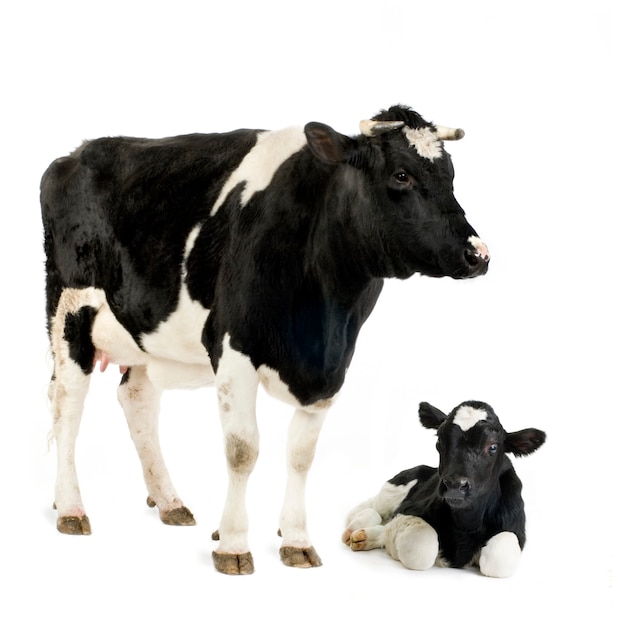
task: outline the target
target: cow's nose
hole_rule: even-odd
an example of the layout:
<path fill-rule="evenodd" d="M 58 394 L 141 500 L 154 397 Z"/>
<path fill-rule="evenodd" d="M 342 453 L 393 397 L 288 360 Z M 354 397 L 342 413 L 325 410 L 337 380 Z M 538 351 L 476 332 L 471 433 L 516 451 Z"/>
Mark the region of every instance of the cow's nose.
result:
<path fill-rule="evenodd" d="M 465 249 L 463 254 L 463 258 L 468 271 L 468 276 L 471 277 L 479 276 L 485 274 L 487 271 L 490 258 L 488 253 L 483 254 L 472 245 L 468 245 Z"/>

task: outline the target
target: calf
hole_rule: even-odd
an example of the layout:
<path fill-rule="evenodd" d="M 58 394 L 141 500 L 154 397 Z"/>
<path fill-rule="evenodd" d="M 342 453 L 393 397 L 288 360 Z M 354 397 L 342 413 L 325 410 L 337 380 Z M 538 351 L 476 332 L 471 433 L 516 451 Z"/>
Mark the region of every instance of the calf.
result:
<path fill-rule="evenodd" d="M 385 548 L 390 555 L 410 569 L 425 570 L 436 564 L 458 568 L 478 565 L 482 574 L 492 577 L 508 577 L 515 571 L 525 542 L 525 517 L 521 483 L 506 452 L 521 456 L 531 454 L 545 442 L 545 432 L 533 428 L 507 434 L 491 406 L 482 402 L 470 401 L 457 406 L 448 416 L 428 403 L 420 403 L 419 414 L 421 422 L 426 428 L 437 429 L 440 460 L 438 468 L 421 465 L 401 472 L 386 482 L 378 494 L 355 508 L 349 514 L 342 540 L 355 551 Z"/>

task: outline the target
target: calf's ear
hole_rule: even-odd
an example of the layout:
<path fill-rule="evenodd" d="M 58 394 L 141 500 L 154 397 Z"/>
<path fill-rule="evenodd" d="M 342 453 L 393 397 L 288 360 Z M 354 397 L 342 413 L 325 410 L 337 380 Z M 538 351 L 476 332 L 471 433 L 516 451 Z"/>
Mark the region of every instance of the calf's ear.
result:
<path fill-rule="evenodd" d="M 532 428 L 505 434 L 505 452 L 513 453 L 516 456 L 523 456 L 531 454 L 539 448 L 546 441 L 546 433 L 540 430 Z"/>
<path fill-rule="evenodd" d="M 308 144 L 315 156 L 323 162 L 335 165 L 345 162 L 351 153 L 354 141 L 353 139 L 339 133 L 329 126 L 316 122 L 311 122 L 306 125 L 304 130 Z"/>
<path fill-rule="evenodd" d="M 418 412 L 421 423 L 425 428 L 438 429 L 439 427 L 447 417 L 445 413 L 430 404 L 426 402 L 420 403 Z"/>

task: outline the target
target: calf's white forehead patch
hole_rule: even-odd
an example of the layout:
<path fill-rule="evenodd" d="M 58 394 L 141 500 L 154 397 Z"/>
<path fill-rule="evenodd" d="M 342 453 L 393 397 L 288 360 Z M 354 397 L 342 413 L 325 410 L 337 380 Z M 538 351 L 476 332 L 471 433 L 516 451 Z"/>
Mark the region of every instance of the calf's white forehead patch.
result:
<path fill-rule="evenodd" d="M 414 147 L 419 155 L 432 161 L 437 158 L 441 157 L 443 152 L 442 142 L 430 128 L 424 127 L 417 129 L 404 127 L 403 131 L 411 147 Z"/>
<path fill-rule="evenodd" d="M 487 416 L 487 412 L 483 409 L 477 409 L 463 404 L 456 412 L 453 421 L 453 423 L 459 426 L 465 432 L 482 420 L 486 420 Z"/>

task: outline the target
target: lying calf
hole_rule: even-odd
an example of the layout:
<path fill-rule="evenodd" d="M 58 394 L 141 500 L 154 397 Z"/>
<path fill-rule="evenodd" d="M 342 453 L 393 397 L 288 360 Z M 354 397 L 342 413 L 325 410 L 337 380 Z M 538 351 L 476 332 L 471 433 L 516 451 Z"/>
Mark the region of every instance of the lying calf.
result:
<path fill-rule="evenodd" d="M 482 574 L 493 577 L 509 577 L 517 566 L 525 540 L 525 522 L 524 503 L 521 495 L 522 485 L 506 453 L 522 456 L 532 453 L 545 442 L 545 433 L 534 428 L 511 433 L 504 430 L 492 408 L 483 402 L 469 401 L 458 406 L 448 416 L 428 403 L 421 403 L 419 409 L 420 422 L 427 428 L 438 430 L 439 469 L 423 465 L 401 472 L 386 483 L 377 495 L 353 509 L 349 515 L 343 541 L 356 551 L 385 547 L 390 555 L 411 569 L 424 570 L 436 564 L 460 568 L 466 566 L 478 565 Z"/>

